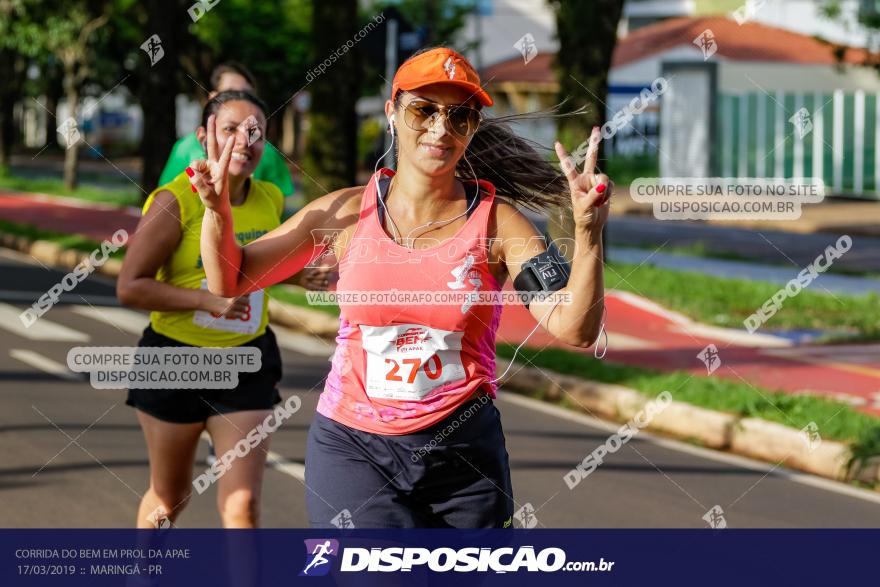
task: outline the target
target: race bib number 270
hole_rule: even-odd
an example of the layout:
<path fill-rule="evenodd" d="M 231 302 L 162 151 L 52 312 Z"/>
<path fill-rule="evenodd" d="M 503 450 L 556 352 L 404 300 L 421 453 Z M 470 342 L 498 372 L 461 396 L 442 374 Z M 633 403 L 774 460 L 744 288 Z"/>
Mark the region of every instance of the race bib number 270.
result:
<path fill-rule="evenodd" d="M 366 353 L 366 392 L 369 397 L 412 401 L 419 400 L 438 387 L 464 378 L 465 374 L 461 359 L 462 338 L 463 332 L 450 331 L 413 324 L 401 324 L 388 326 L 373 326 L 361 325 L 362 345 Z"/>

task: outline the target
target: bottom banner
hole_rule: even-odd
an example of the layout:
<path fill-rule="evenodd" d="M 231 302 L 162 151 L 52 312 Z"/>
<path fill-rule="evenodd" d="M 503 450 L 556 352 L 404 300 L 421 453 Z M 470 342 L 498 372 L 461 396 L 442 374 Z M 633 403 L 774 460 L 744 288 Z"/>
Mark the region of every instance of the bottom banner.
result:
<path fill-rule="evenodd" d="M 155 530 L 0 530 L 0 586 L 159 586 L 204 587 L 280 585 L 457 585 L 634 585 L 641 583 L 682 586 L 691 585 L 835 585 L 851 581 L 877 583 L 878 573 L 873 562 L 880 546 L 880 530 L 613 530 L 609 529 L 547 530 L 195 530 L 172 528 Z"/>

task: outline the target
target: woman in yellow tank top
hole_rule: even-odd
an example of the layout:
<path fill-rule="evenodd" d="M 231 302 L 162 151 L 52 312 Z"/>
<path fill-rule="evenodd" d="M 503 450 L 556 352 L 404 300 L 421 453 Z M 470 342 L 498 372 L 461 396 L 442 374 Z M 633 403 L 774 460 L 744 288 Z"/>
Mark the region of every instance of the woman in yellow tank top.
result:
<path fill-rule="evenodd" d="M 195 489 L 199 493 L 217 481 L 218 505 L 224 527 L 255 527 L 258 523 L 259 496 L 268 446 L 268 437 L 253 448 L 244 437 L 267 420 L 274 405 L 282 401 L 276 385 L 281 377 L 281 358 L 274 334 L 268 327 L 267 301 L 261 289 L 239 297 L 220 297 L 207 291 L 199 244 L 204 207 L 189 183 L 188 170 L 149 195 L 136 233 L 130 243 L 116 290 L 122 304 L 152 311 L 140 347 L 180 347 L 179 353 L 187 352 L 185 347 L 257 347 L 261 357 L 261 368 L 255 372 L 240 372 L 238 386 L 233 389 L 130 389 L 127 403 L 135 408 L 147 442 L 150 464 L 150 486 L 140 504 L 137 525 L 143 528 L 156 527 L 164 518 L 173 524 Z M 283 205 L 282 194 L 275 185 L 251 177 L 264 151 L 265 107 L 259 99 L 246 92 L 232 91 L 220 93 L 206 104 L 198 137 L 203 144 L 208 131 L 224 139 L 240 134 L 243 138 L 230 158 L 228 179 L 236 237 L 242 246 L 279 226 Z M 200 435 L 206 429 L 221 459 L 193 481 L 193 466 Z"/>

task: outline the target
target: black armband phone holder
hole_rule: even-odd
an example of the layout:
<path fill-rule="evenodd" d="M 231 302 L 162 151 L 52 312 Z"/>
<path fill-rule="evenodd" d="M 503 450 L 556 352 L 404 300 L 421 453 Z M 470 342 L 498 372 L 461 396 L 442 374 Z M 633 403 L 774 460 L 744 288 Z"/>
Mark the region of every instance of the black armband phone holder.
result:
<path fill-rule="evenodd" d="M 527 308 L 532 299 L 531 293 L 558 291 L 567 285 L 570 273 L 570 266 L 552 242 L 548 250 L 531 258 L 523 264 L 520 272 L 514 280 L 514 288 L 523 295 L 519 296 Z"/>

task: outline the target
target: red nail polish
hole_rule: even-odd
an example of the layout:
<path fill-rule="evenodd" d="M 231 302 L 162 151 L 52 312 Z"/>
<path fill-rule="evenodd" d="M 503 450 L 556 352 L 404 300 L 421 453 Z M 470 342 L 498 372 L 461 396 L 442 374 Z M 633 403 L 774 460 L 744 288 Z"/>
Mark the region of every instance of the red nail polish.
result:
<path fill-rule="evenodd" d="M 603 183 L 604 184 L 600 184 L 595 188 L 597 192 L 601 194 L 605 192 L 607 186 Z"/>
<path fill-rule="evenodd" d="M 195 187 L 195 186 L 191 184 L 190 186 L 193 193 L 198 193 L 198 191 Z"/>
<path fill-rule="evenodd" d="M 190 177 L 192 177 L 194 176 L 194 172 L 190 167 L 186 167 L 185 170 L 186 174 Z"/>

